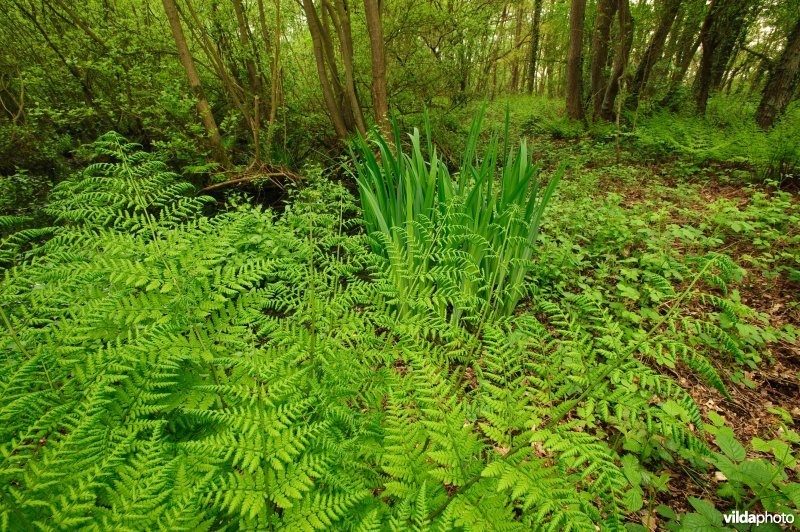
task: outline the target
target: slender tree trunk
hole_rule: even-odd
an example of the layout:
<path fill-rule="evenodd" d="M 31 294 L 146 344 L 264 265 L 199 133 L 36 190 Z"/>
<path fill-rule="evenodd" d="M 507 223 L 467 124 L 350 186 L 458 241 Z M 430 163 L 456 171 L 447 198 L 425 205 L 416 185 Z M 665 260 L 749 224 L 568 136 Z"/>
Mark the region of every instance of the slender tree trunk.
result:
<path fill-rule="evenodd" d="M 723 42 L 720 60 L 720 68 L 715 72 L 716 76 L 713 80 L 713 90 L 719 90 L 726 85 L 730 86 L 733 80 L 731 76 L 740 53 L 747 43 L 748 27 L 757 16 L 760 8 L 756 0 L 742 0 L 732 9 L 733 14 L 730 26 L 723 33 L 726 37 Z"/>
<path fill-rule="evenodd" d="M 608 59 L 608 52 L 610 29 L 617 7 L 617 0 L 598 0 L 598 10 L 592 37 L 592 54 L 590 70 L 591 80 L 591 91 L 592 113 L 593 119 L 600 116 L 606 85 L 606 78 L 604 72 Z"/>
<path fill-rule="evenodd" d="M 633 23 L 630 11 L 629 0 L 618 0 L 617 12 L 618 16 L 620 30 L 619 41 L 613 64 L 612 72 L 604 95 L 600 113 L 603 119 L 610 120 L 613 118 L 614 108 L 614 104 L 619 91 L 620 84 L 627 68 L 633 37 Z"/>
<path fill-rule="evenodd" d="M 246 90 L 247 84 L 246 73 L 242 77 L 239 66 L 235 60 L 236 54 L 225 30 L 219 12 L 219 1 L 210 2 L 211 11 L 210 18 L 199 16 L 193 4 L 193 0 L 179 0 L 184 4 L 192 20 L 187 19 L 183 9 L 178 5 L 179 14 L 182 21 L 186 24 L 193 36 L 197 38 L 207 55 L 217 67 L 217 73 L 223 83 L 226 96 L 231 100 L 232 104 L 240 110 L 249 128 L 253 128 L 251 102 Z"/>
<path fill-rule="evenodd" d="M 522 5 L 516 5 L 513 44 L 514 48 L 519 48 L 522 31 L 522 19 L 523 12 Z M 518 92 L 520 83 L 520 61 L 515 58 L 512 63 L 511 70 L 511 76 L 509 86 L 509 90 L 512 94 Z"/>
<path fill-rule="evenodd" d="M 248 26 L 244 14 L 244 10 L 242 0 L 232 0 L 232 2 L 237 20 L 238 30 L 241 44 L 244 52 L 247 56 L 245 63 L 251 94 L 252 97 L 261 95 L 261 82 L 256 66 L 256 50 L 251 44 Z"/>
<path fill-rule="evenodd" d="M 354 109 L 346 87 L 342 84 L 329 24 L 333 22 L 336 27 L 336 32 L 340 35 L 340 29 L 336 20 L 335 12 L 331 2 L 337 0 L 321 0 L 318 21 L 326 60 L 326 64 L 329 71 L 329 79 L 334 92 L 335 98 L 348 132 L 356 131 L 358 127 Z M 350 46 L 352 49 L 352 39 L 350 39 Z M 342 47 L 340 42 L 340 54 L 342 51 Z"/>
<path fill-rule="evenodd" d="M 249 99 L 244 89 L 238 84 L 234 78 L 232 66 L 225 61 L 222 47 L 218 40 L 216 48 L 212 38 L 208 33 L 203 22 L 197 13 L 190 0 L 185 0 L 185 4 L 192 21 L 186 21 L 191 31 L 196 37 L 207 56 L 210 60 L 214 70 L 221 81 L 225 91 L 225 95 L 231 103 L 235 107 L 241 112 L 245 122 L 252 132 L 256 129 L 252 116 Z M 179 16 L 185 16 L 179 12 Z"/>
<path fill-rule="evenodd" d="M 248 81 L 249 93 L 243 96 L 246 107 L 252 108 L 252 120 L 250 127 L 253 135 L 255 159 L 256 164 L 260 163 L 260 151 L 261 147 L 260 134 L 262 100 L 261 96 L 262 92 L 261 77 L 257 64 L 258 55 L 256 47 L 250 37 L 250 30 L 245 18 L 242 0 L 232 0 L 237 22 L 238 31 L 243 53 L 245 54 L 245 65 Z"/>
<path fill-rule="evenodd" d="M 694 0 L 686 0 L 681 3 L 664 47 L 663 57 L 669 60 L 671 66 L 677 63 L 676 59 L 679 45 L 683 36 L 684 28 L 690 18 L 688 14 L 689 8 L 687 5 Z"/>
<path fill-rule="evenodd" d="M 569 39 L 566 78 L 566 110 L 569 118 L 579 120 L 583 118 L 582 85 L 582 47 L 586 0 L 571 0 L 569 26 Z"/>
<path fill-rule="evenodd" d="M 302 3 L 311 35 L 315 60 L 324 100 L 332 121 L 335 130 L 338 136 L 343 139 L 347 138 L 348 134 L 348 130 L 331 81 L 328 76 L 326 65 L 326 52 L 324 48 L 323 38 L 322 34 L 323 30 L 315 8 L 311 0 L 303 0 Z"/>
<path fill-rule="evenodd" d="M 192 93 L 197 102 L 196 107 L 210 141 L 213 156 L 215 161 L 224 167 L 229 166 L 229 162 L 218 128 L 203 90 L 200 79 L 186 41 L 174 0 L 161 0 L 164 7 L 176 45 L 178 56 L 186 73 Z"/>
<path fill-rule="evenodd" d="M 696 104 L 696 109 L 699 114 L 704 114 L 705 112 L 710 92 L 713 63 L 713 49 L 711 45 L 711 40 L 706 38 L 704 34 L 701 39 L 703 50 L 695 84 L 697 89 Z"/>
<path fill-rule="evenodd" d="M 541 31 L 541 16 L 543 0 L 535 0 L 534 7 L 534 12 L 531 29 L 531 43 L 528 66 L 528 71 L 527 90 L 528 94 L 533 94 L 536 83 L 536 76 L 540 37 Z"/>
<path fill-rule="evenodd" d="M 385 133 L 389 131 L 388 112 L 387 72 L 381 14 L 381 0 L 364 0 L 367 25 L 370 41 L 372 76 L 372 94 L 373 108 L 376 122 Z"/>
<path fill-rule="evenodd" d="M 681 34 L 677 42 L 677 48 L 675 56 L 675 66 L 671 75 L 669 87 L 665 96 L 660 103 L 661 106 L 674 106 L 675 102 L 675 97 L 682 82 L 683 82 L 687 72 L 703 38 L 704 33 L 708 30 L 707 20 L 707 16 L 703 17 L 699 32 L 696 28 L 699 23 L 699 19 L 694 17 L 692 11 L 688 10 Z M 714 0 L 712 0 L 712 5 L 708 8 L 713 7 Z"/>
<path fill-rule="evenodd" d="M 351 31 L 350 10 L 346 0 L 334 0 L 335 6 L 335 16 L 332 11 L 330 14 L 338 33 L 343 61 L 345 77 L 345 90 L 355 121 L 356 126 L 362 135 L 366 133 L 366 128 L 360 104 L 356 90 L 354 70 L 353 51 L 353 44 Z"/>
<path fill-rule="evenodd" d="M 725 89 L 726 95 L 730 95 L 735 77 L 741 72 L 746 65 L 742 65 L 734 68 L 727 73 L 722 85 Z"/>
<path fill-rule="evenodd" d="M 631 102 L 633 108 L 638 108 L 640 95 L 645 90 L 652 68 L 661 58 L 667 37 L 673 25 L 681 4 L 681 0 L 665 0 L 659 23 L 635 72 L 631 84 Z"/>
<path fill-rule="evenodd" d="M 477 81 L 477 91 L 487 90 L 489 84 L 489 79 L 498 57 L 500 46 L 503 36 L 504 27 L 506 19 L 509 0 L 505 0 L 503 6 L 497 30 L 497 35 L 495 35 L 493 40 L 492 45 L 489 49 L 481 78 Z M 484 45 L 479 48 L 485 48 Z"/>
<path fill-rule="evenodd" d="M 761 65 L 755 69 L 755 74 L 751 82 L 748 87 L 747 94 L 748 97 L 752 96 L 757 90 L 757 88 L 761 86 L 761 81 L 765 74 L 768 76 L 774 66 L 770 63 L 766 63 L 762 61 Z"/>
<path fill-rule="evenodd" d="M 501 17 L 499 30 L 496 42 L 495 51 L 493 55 L 491 66 L 492 68 L 492 84 L 490 94 L 490 100 L 494 100 L 496 94 L 497 84 L 497 71 L 498 61 L 500 54 L 500 46 L 504 39 L 505 27 L 508 16 L 508 10 L 509 2 L 506 0 Z"/>
<path fill-rule="evenodd" d="M 769 129 L 775 121 L 785 110 L 800 81 L 800 18 L 798 18 L 789 36 L 784 50 L 769 75 L 768 80 L 762 94 L 762 98 L 756 113 L 756 121 L 762 129 Z"/>
<path fill-rule="evenodd" d="M 280 60 L 281 44 L 281 0 L 276 0 L 275 29 L 271 70 L 270 108 L 267 135 L 266 144 L 267 150 L 270 150 L 273 136 L 273 130 L 276 118 L 279 101 L 278 90 L 280 85 L 281 73 L 281 64 Z M 262 28 L 262 32 L 266 38 L 266 23 L 263 6 L 263 0 L 258 0 L 259 10 Z"/>
<path fill-rule="evenodd" d="M 719 86 L 736 44 L 746 29 L 745 21 L 751 7 L 751 0 L 712 0 L 704 25 L 705 32 L 701 30 L 701 43 L 703 47 L 703 51 L 695 85 L 697 98 L 697 110 L 698 114 L 704 114 L 711 91 Z"/>
<path fill-rule="evenodd" d="M 552 50 L 553 46 L 552 42 L 553 36 L 549 34 L 542 34 L 540 37 L 541 48 L 540 57 L 536 62 L 543 64 L 542 79 L 538 80 L 536 85 L 539 95 L 544 96 L 553 97 L 552 81 L 554 76 L 554 72 L 555 64 L 552 58 L 554 54 Z"/>
<path fill-rule="evenodd" d="M 0 106 L 4 109 L 14 125 L 16 125 L 19 119 L 22 118 L 24 123 L 25 115 L 24 105 L 25 103 L 25 85 L 22 77 L 18 72 L 19 80 L 19 95 L 17 96 L 10 85 L 6 83 L 2 76 L 0 76 L 0 93 L 4 93 L 11 102 L 13 109 L 8 107 L 0 95 Z"/>

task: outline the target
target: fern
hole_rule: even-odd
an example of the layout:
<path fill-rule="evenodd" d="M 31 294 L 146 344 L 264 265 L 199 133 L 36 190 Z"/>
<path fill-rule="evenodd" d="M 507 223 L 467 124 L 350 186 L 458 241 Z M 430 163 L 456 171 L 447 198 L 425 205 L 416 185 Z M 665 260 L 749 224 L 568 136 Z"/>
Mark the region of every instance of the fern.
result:
<path fill-rule="evenodd" d="M 726 337 L 704 320 L 677 311 L 688 297 L 738 317 L 741 311 L 716 295 L 734 279 L 732 265 L 701 260 L 688 286 L 679 291 L 655 275 L 650 283 L 676 302 L 647 332 L 623 328 L 607 305 L 588 295 L 533 300 L 531 313 L 468 316 L 472 310 L 520 295 L 484 281 L 490 256 L 524 242 L 511 239 L 499 244 L 468 228 L 463 217 L 438 226 L 448 212 L 418 218 L 387 234 L 362 235 L 358 207 L 343 187 L 314 178 L 281 213 L 229 202 L 216 211 L 159 161 L 113 133 L 93 146 L 103 161 L 57 186 L 48 211 L 58 222 L 25 243 L 0 284 L 0 318 L 8 334 L 0 338 L 0 526 L 4 529 L 148 529 L 431 530 L 472 529 L 549 530 L 622 529 L 642 497 L 622 466 L 634 457 L 619 441 L 639 443 L 642 465 L 648 465 L 650 448 L 670 457 L 708 458 L 701 412 L 686 391 L 658 369 L 682 361 L 723 391 L 723 378 L 706 355 L 726 344 Z M 494 222 L 500 235 L 513 214 L 502 209 Z"/>

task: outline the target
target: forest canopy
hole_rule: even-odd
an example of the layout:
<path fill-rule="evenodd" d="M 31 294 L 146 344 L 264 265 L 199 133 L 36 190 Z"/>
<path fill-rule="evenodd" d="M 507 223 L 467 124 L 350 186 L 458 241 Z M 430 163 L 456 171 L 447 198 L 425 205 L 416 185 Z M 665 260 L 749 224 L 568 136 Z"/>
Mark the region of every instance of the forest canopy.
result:
<path fill-rule="evenodd" d="M 751 530 L 798 526 L 800 499 L 800 0 L 6 0 L 0 14 L 0 463 L 0 530 Z"/>
<path fill-rule="evenodd" d="M 527 94 L 565 101 L 567 116 L 592 122 L 613 120 L 619 113 L 626 121 L 666 110 L 706 114 L 709 98 L 729 96 L 734 107 L 743 101 L 761 129 L 772 128 L 795 98 L 800 57 L 799 5 L 796 0 L 683 0 L 570 2 L 561 0 L 399 1 L 246 1 L 88 2 L 11 0 L 2 15 L 3 49 L 0 58 L 0 94 L 4 124 L 1 149 L 5 174 L 17 167 L 32 170 L 111 129 L 158 149 L 177 162 L 202 167 L 196 146 L 201 145 L 222 168 L 262 159 L 298 167 L 321 150 L 330 155 L 336 140 L 378 124 L 385 130 L 390 113 L 415 125 L 425 107 L 443 118 L 472 101 Z M 46 139 L 46 150 L 34 149 L 35 141 Z"/>

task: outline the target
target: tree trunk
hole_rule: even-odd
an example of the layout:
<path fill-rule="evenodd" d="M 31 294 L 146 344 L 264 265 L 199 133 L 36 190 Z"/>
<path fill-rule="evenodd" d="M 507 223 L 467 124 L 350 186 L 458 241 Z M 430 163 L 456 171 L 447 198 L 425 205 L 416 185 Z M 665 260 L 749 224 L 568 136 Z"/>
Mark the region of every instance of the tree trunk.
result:
<path fill-rule="evenodd" d="M 633 108 L 638 108 L 640 95 L 645 89 L 653 66 L 658 62 L 662 55 L 665 43 L 680 8 L 681 0 L 665 0 L 662 13 L 656 30 L 653 35 L 641 61 L 638 66 L 634 74 L 631 84 L 631 102 Z"/>
<path fill-rule="evenodd" d="M 13 109 L 11 109 L 5 104 L 4 99 L 0 95 L 0 105 L 7 114 L 15 126 L 21 117 L 24 123 L 25 115 L 24 105 L 25 103 L 25 89 L 23 77 L 19 74 L 19 93 L 17 96 L 10 83 L 6 83 L 4 77 L 0 75 L 0 93 L 5 94 L 10 101 Z"/>
<path fill-rule="evenodd" d="M 313 0 L 308 1 L 315 17 L 323 53 L 323 65 L 327 67 L 329 74 L 328 80 L 333 92 L 334 98 L 347 131 L 352 132 L 356 130 L 357 126 L 354 114 L 354 110 L 346 90 L 342 85 L 329 26 L 334 17 L 334 12 L 329 0 L 320 0 L 319 17 L 314 7 Z M 337 24 L 337 34 L 339 29 Z"/>
<path fill-rule="evenodd" d="M 586 0 L 572 0 L 570 8 L 569 31 L 569 39 L 566 78 L 566 110 L 569 118 L 579 120 L 583 118 L 582 91 L 582 52 L 583 30 L 586 4 Z"/>
<path fill-rule="evenodd" d="M 508 12 L 509 0 L 505 1 L 500 21 L 500 25 L 496 42 L 495 51 L 491 64 L 492 68 L 492 83 L 490 93 L 490 100 L 494 100 L 496 94 L 497 84 L 497 67 L 500 54 L 500 45 L 504 39 L 505 25 L 508 18 Z"/>
<path fill-rule="evenodd" d="M 592 113 L 593 119 L 600 116 L 606 84 L 604 70 L 608 60 L 608 52 L 610 29 L 617 7 L 617 0 L 598 0 L 598 10 L 592 37 L 592 55 L 590 68 Z"/>
<path fill-rule="evenodd" d="M 679 45 L 683 36 L 684 30 L 690 18 L 689 13 L 690 10 L 687 4 L 691 4 L 694 0 L 686 0 L 681 3 L 670 31 L 667 38 L 662 56 L 670 62 L 670 68 L 677 63 L 676 59 Z"/>
<path fill-rule="evenodd" d="M 381 14 L 381 0 L 364 0 L 367 25 L 370 41 L 372 76 L 372 95 L 373 109 L 376 122 L 382 131 L 387 135 L 390 130 L 388 116 L 388 103 L 387 72 Z"/>
<path fill-rule="evenodd" d="M 536 74 L 541 28 L 541 16 L 543 0 L 535 0 L 534 7 L 534 13 L 531 30 L 531 43 L 528 68 L 528 73 L 527 90 L 528 94 L 533 94 L 536 83 Z"/>
<path fill-rule="evenodd" d="M 520 61 L 515 57 L 513 60 L 511 68 L 511 76 L 509 86 L 509 92 L 513 94 L 517 93 L 519 91 L 520 81 Z M 519 48 L 522 31 L 522 20 L 523 10 L 522 5 L 516 5 L 513 45 L 514 49 Z"/>
<path fill-rule="evenodd" d="M 675 63 L 667 92 L 659 105 L 674 107 L 676 94 L 687 73 L 705 32 L 707 31 L 707 16 L 695 11 L 699 7 L 695 0 L 688 5 L 681 33 L 676 42 L 677 46 L 675 53 Z M 700 25 L 699 32 L 696 28 Z"/>
<path fill-rule="evenodd" d="M 348 132 L 344 117 L 337 101 L 333 86 L 328 76 L 326 65 L 326 61 L 321 24 L 316 12 L 316 10 L 311 0 L 303 0 L 302 3 L 312 39 L 313 50 L 324 101 L 329 112 L 335 130 L 338 136 L 343 139 L 347 138 Z"/>
<path fill-rule="evenodd" d="M 723 86 L 725 87 L 725 91 L 726 95 L 730 95 L 735 77 L 748 65 L 741 65 L 743 66 L 736 67 L 729 71 L 725 78 L 723 82 Z"/>
<path fill-rule="evenodd" d="M 785 48 L 769 75 L 768 80 L 762 94 L 762 98 L 756 113 L 756 121 L 762 129 L 770 129 L 777 117 L 784 112 L 800 80 L 800 18 L 798 18 L 793 29 L 790 34 Z"/>
<path fill-rule="evenodd" d="M 366 132 L 366 128 L 361 108 L 356 91 L 353 58 L 353 44 L 351 31 L 350 10 L 346 0 L 335 0 L 335 17 L 333 12 L 330 13 L 338 34 L 339 38 L 345 74 L 345 91 L 348 98 L 350 107 L 352 110 L 356 126 L 363 136 Z"/>
<path fill-rule="evenodd" d="M 281 0 L 276 0 L 275 30 L 274 41 L 274 46 L 271 67 L 271 81 L 269 117 L 266 144 L 266 149 L 269 151 L 271 147 L 275 122 L 279 103 L 278 92 L 280 86 L 281 72 L 281 63 L 280 59 L 281 45 Z M 258 0 L 259 14 L 263 33 L 265 40 L 267 37 L 266 22 L 263 5 L 263 0 Z M 266 47 L 269 48 L 270 44 L 266 42 Z"/>
<path fill-rule="evenodd" d="M 251 97 L 261 96 L 261 89 L 260 78 L 256 68 L 255 55 L 256 51 L 251 45 L 248 26 L 244 16 L 244 12 L 242 0 L 232 0 L 236 16 L 240 40 L 243 50 L 246 55 L 245 64 L 251 93 Z"/>
<path fill-rule="evenodd" d="M 164 7 L 176 45 L 178 56 L 187 75 L 191 91 L 197 102 L 196 106 L 211 144 L 212 153 L 214 160 L 224 167 L 229 166 L 229 162 L 218 128 L 203 90 L 198 73 L 191 55 L 183 32 L 174 0 L 161 0 Z"/>
<path fill-rule="evenodd" d="M 617 11 L 620 29 L 619 42 L 615 56 L 611 75 L 604 95 L 600 113 L 602 118 L 610 121 L 613 117 L 615 100 L 618 94 L 621 82 L 627 68 L 633 37 L 633 22 L 631 16 L 629 2 L 628 0 L 618 0 Z"/>
<path fill-rule="evenodd" d="M 697 113 L 704 114 L 711 91 L 719 86 L 732 54 L 736 43 L 746 28 L 745 19 L 751 7 L 751 0 L 712 0 L 701 34 L 701 42 L 703 49 L 700 65 L 696 79 Z"/>
<path fill-rule="evenodd" d="M 759 67 L 755 68 L 755 74 L 748 87 L 747 92 L 747 97 L 752 96 L 757 90 L 757 88 L 761 86 L 761 81 L 765 74 L 768 76 L 771 71 L 774 67 L 770 61 L 768 62 L 762 61 Z"/>
<path fill-rule="evenodd" d="M 476 91 L 486 91 L 489 87 L 489 79 L 498 58 L 500 45 L 503 38 L 503 34 L 508 8 L 509 0 L 505 0 L 502 9 L 498 25 L 496 30 L 497 34 L 493 37 L 492 45 L 489 49 L 481 78 L 477 81 Z M 485 48 L 485 45 L 480 45 L 479 49 Z M 488 34 L 483 37 L 492 38 Z"/>
<path fill-rule="evenodd" d="M 179 12 L 184 19 L 204 50 L 211 62 L 214 70 L 221 81 L 224 89 L 225 95 L 234 107 L 239 109 L 248 127 L 255 133 L 257 127 L 253 120 L 250 102 L 245 90 L 237 83 L 234 77 L 232 61 L 225 62 L 223 50 L 220 41 L 216 42 L 216 50 L 213 36 L 209 35 L 202 20 L 197 13 L 190 0 L 186 0 L 185 4 L 192 21 L 185 20 L 185 15 Z"/>

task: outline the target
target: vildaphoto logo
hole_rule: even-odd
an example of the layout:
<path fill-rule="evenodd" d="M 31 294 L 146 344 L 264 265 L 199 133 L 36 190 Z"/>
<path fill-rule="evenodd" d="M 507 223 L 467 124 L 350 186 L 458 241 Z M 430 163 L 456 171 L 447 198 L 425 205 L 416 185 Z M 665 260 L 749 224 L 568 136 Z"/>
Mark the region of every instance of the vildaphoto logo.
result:
<path fill-rule="evenodd" d="M 724 522 L 727 524 L 793 524 L 795 521 L 795 517 L 793 514 L 771 513 L 752 513 L 748 511 L 741 512 L 737 510 L 723 515 Z"/>

